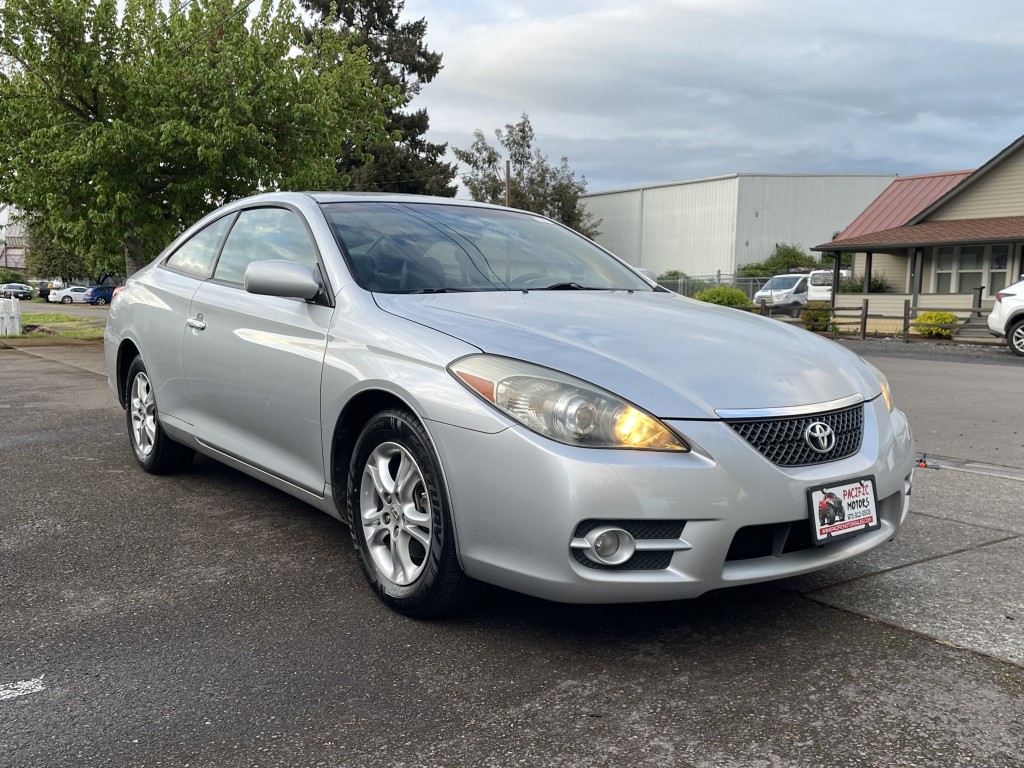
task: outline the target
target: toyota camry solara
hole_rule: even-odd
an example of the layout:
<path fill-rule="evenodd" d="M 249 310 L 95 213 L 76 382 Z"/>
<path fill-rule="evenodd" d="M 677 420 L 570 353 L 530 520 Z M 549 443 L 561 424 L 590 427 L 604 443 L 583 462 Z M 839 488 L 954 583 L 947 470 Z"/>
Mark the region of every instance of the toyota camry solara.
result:
<path fill-rule="evenodd" d="M 424 618 L 463 606 L 487 582 L 556 601 L 595 603 L 691 598 L 713 589 L 803 574 L 868 552 L 892 539 L 907 516 L 914 454 L 911 432 L 881 372 L 839 345 L 777 321 L 690 300 L 667 292 L 592 242 L 541 216 L 505 208 L 414 196 L 277 193 L 244 199 L 218 209 L 187 230 L 149 265 L 132 276 L 111 307 L 104 340 L 110 385 L 125 408 L 131 450 L 144 471 L 166 473 L 186 469 L 197 451 L 258 478 L 346 522 L 368 582 L 385 603 L 403 613 Z"/>

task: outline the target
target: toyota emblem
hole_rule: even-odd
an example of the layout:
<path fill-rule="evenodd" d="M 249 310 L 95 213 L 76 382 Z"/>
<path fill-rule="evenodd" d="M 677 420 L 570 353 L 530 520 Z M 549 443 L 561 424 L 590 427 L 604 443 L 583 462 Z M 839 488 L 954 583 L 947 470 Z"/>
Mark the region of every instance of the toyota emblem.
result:
<path fill-rule="evenodd" d="M 820 454 L 825 454 L 831 451 L 835 447 L 836 441 L 836 436 L 832 427 L 825 423 L 820 421 L 814 421 L 806 429 L 804 433 L 805 441 L 812 450 Z"/>

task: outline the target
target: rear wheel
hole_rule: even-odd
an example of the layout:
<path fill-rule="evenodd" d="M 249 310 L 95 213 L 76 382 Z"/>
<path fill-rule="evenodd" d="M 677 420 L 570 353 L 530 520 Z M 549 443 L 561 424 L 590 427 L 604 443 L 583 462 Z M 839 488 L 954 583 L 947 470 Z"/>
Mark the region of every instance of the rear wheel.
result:
<path fill-rule="evenodd" d="M 70 304 L 74 301 L 73 300 L 70 296 L 65 296 L 61 298 L 61 303 L 66 304 Z"/>
<path fill-rule="evenodd" d="M 153 387 L 142 359 L 136 356 L 129 369 L 125 389 L 126 417 L 130 443 L 137 461 L 145 471 L 154 474 L 169 474 L 187 469 L 193 461 L 195 451 L 169 439 L 161 426 Z"/>
<path fill-rule="evenodd" d="M 1015 322 L 1008 330 L 1006 338 L 1009 347 L 1011 351 L 1018 355 L 1024 356 L 1024 318 Z"/>
<path fill-rule="evenodd" d="M 95 304 L 98 306 L 103 306 L 107 304 L 106 298 L 100 297 L 96 299 Z"/>
<path fill-rule="evenodd" d="M 382 601 L 397 612 L 416 618 L 426 618 L 458 610 L 477 596 L 482 587 L 463 573 L 458 562 L 448 500 L 442 480 L 440 465 L 426 431 L 411 412 L 398 408 L 381 411 L 368 422 L 357 440 L 350 465 L 348 481 L 348 511 L 351 535 L 367 580 Z"/>

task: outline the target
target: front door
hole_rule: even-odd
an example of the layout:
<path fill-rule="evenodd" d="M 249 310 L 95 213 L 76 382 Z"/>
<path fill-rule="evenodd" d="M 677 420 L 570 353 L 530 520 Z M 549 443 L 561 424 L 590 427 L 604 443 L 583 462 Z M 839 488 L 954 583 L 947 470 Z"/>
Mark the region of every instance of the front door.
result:
<path fill-rule="evenodd" d="M 229 233 L 211 280 L 204 283 L 193 296 L 184 343 L 184 364 L 187 395 L 197 438 L 215 449 L 286 480 L 310 492 L 322 494 L 326 485 L 320 425 L 320 388 L 327 333 L 333 309 L 303 300 L 250 294 L 242 287 L 246 267 L 251 261 L 263 259 L 289 259 L 315 269 L 319 253 L 301 215 L 291 209 L 267 207 L 243 210 Z"/>

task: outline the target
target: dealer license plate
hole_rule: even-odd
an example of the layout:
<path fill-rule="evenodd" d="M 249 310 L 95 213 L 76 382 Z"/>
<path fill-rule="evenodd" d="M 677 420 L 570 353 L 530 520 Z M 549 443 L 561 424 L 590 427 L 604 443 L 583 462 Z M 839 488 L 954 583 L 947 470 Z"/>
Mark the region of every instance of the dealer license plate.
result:
<path fill-rule="evenodd" d="M 813 542 L 822 543 L 876 529 L 880 527 L 873 476 L 815 488 L 808 491 Z"/>

